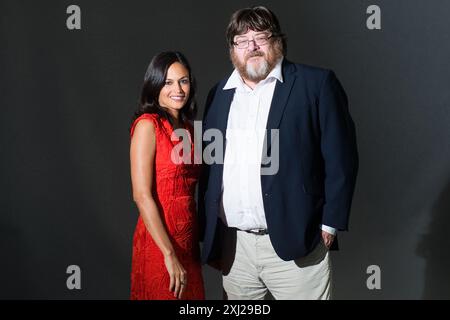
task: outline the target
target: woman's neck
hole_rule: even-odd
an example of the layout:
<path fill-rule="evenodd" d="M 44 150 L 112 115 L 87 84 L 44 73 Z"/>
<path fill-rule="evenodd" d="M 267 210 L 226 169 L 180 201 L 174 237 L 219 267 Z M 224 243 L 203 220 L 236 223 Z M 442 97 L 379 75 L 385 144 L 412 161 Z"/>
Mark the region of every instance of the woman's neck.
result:
<path fill-rule="evenodd" d="M 172 120 L 174 129 L 183 128 L 183 120 L 179 116 L 175 118 L 172 114 L 171 116 Z"/>

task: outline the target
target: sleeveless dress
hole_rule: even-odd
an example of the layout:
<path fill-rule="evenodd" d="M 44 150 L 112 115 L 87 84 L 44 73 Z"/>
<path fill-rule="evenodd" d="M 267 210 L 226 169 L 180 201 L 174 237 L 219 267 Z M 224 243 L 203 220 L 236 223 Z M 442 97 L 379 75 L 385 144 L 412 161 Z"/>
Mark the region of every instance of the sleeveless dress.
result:
<path fill-rule="evenodd" d="M 152 193 L 168 235 L 174 248 L 175 253 L 180 262 L 187 272 L 187 284 L 182 299 L 191 300 L 203 300 L 205 295 L 201 269 L 197 222 L 196 215 L 195 188 L 200 172 L 200 165 L 194 163 L 193 127 L 189 124 L 184 128 L 188 130 L 190 137 L 190 163 L 178 163 L 171 158 L 172 150 L 181 140 L 171 141 L 171 135 L 173 130 L 168 120 L 155 114 L 143 114 L 134 121 L 130 134 L 131 139 L 137 122 L 145 119 L 152 121 L 155 128 L 156 140 L 156 151 L 154 164 L 153 187 Z M 141 216 L 139 216 L 133 238 L 132 266 L 131 277 L 131 300 L 176 300 L 174 292 L 169 291 L 170 278 L 164 263 L 163 255 L 147 230 Z M 181 150 L 179 156 L 185 156 Z"/>

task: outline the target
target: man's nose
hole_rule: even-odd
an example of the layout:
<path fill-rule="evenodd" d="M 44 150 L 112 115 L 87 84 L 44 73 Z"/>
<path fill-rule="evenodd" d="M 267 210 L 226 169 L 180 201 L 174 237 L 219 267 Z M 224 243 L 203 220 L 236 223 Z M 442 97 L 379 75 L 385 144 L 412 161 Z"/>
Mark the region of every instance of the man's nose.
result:
<path fill-rule="evenodd" d="M 249 40 L 248 47 L 248 51 L 254 51 L 259 49 L 260 47 L 256 44 L 255 40 Z"/>

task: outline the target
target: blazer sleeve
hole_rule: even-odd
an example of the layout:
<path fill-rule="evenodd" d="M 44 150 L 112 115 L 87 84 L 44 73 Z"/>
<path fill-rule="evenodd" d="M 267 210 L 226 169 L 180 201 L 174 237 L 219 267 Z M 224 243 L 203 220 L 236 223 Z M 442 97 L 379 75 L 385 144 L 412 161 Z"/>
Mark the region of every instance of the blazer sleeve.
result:
<path fill-rule="evenodd" d="M 344 90 L 333 71 L 328 70 L 325 74 L 322 82 L 318 104 L 319 110 L 319 117 L 321 136 L 321 150 L 324 161 L 325 176 L 324 183 L 325 201 L 322 219 L 322 223 L 340 230 L 348 230 L 348 223 L 358 168 L 358 157 L 355 126 L 348 109 L 348 100 Z"/>

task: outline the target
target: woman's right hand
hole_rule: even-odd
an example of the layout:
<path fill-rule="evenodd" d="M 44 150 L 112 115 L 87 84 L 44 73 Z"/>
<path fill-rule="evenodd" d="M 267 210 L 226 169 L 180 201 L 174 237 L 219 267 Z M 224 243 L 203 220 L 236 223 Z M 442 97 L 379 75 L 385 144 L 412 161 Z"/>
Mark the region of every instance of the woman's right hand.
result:
<path fill-rule="evenodd" d="M 187 284 L 187 273 L 179 261 L 175 254 L 167 254 L 164 258 L 165 265 L 170 277 L 169 291 L 174 291 L 174 295 L 176 298 L 180 299 L 185 291 Z"/>

